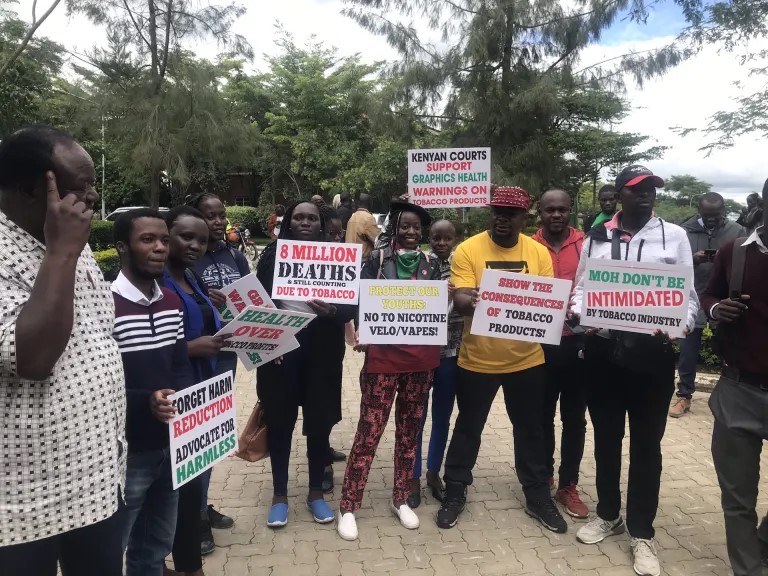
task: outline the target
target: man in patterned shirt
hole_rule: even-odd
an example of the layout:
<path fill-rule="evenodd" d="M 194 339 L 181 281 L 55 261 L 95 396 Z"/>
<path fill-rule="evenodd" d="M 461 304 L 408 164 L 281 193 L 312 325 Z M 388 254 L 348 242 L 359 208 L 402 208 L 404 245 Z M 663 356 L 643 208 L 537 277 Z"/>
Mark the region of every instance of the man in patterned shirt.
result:
<path fill-rule="evenodd" d="M 112 336 L 114 306 L 109 286 L 104 280 L 87 244 L 94 204 L 99 199 L 94 187 L 95 171 L 91 157 L 68 134 L 46 126 L 32 126 L 6 137 L 0 144 L 0 455 L 0 572 L 5 576 L 56 576 L 58 563 L 64 576 L 119 576 L 122 571 L 121 543 L 122 527 L 118 506 L 119 492 L 125 477 L 125 392 L 120 354 Z"/>

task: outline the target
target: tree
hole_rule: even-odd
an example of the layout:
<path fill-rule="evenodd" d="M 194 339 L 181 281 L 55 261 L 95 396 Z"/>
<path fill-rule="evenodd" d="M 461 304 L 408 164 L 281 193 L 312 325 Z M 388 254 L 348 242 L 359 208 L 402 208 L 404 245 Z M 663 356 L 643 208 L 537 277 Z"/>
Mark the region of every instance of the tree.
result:
<path fill-rule="evenodd" d="M 43 104 L 46 99 L 51 97 L 55 89 L 52 79 L 59 73 L 62 63 L 60 55 L 63 50 L 61 46 L 44 38 L 28 40 L 25 53 L 15 57 L 12 63 L 9 59 L 5 72 L 0 78 L 0 138 L 9 133 L 27 124 L 46 121 Z M 27 27 L 21 20 L 10 17 L 0 21 L 0 54 L 8 53 L 19 41 L 27 35 Z"/>
<path fill-rule="evenodd" d="M 4 47 L 0 54 L 9 54 L 4 60 L 0 59 L 0 81 L 12 69 L 18 59 L 29 45 L 36 31 L 53 12 L 62 0 L 53 0 L 50 6 L 44 11 L 38 19 L 37 14 L 37 0 L 32 5 L 31 26 L 27 27 L 23 35 L 17 37 L 14 43 L 16 48 L 11 49 Z M 5 20 L 9 14 L 0 7 L 0 16 Z M 13 2 L 16 0 L 0 0 L 0 5 Z"/>
<path fill-rule="evenodd" d="M 673 175 L 665 180 L 665 186 L 664 190 L 667 195 L 672 194 L 676 200 L 682 203 L 686 203 L 690 205 L 699 197 L 711 191 L 712 185 L 697 178 L 691 175 L 686 174 L 684 175 Z"/>
<path fill-rule="evenodd" d="M 623 76 L 617 71 L 624 71 L 641 79 L 656 75 L 684 57 L 675 46 L 667 47 L 641 55 L 628 55 L 616 61 L 616 66 L 610 69 L 600 65 L 580 70 L 576 66 L 581 51 L 591 43 L 624 11 L 629 9 L 634 18 L 642 18 L 646 11 L 640 0 L 594 0 L 587 9 L 580 4 L 573 10 L 556 0 L 350 0 L 346 13 L 366 29 L 384 36 L 401 54 L 401 60 L 390 67 L 389 73 L 400 88 L 392 93 L 392 104 L 413 108 L 436 129 L 450 132 L 453 145 L 491 145 L 495 162 L 505 177 L 534 191 L 560 183 L 567 172 L 564 155 L 552 153 L 552 138 L 571 117 L 569 100 L 575 92 L 602 85 L 615 86 Z M 428 44 L 407 19 L 420 16 L 441 39 L 440 45 Z"/>
<path fill-rule="evenodd" d="M 690 53 L 696 53 L 708 46 L 715 46 L 737 56 L 741 65 L 745 66 L 745 76 L 765 77 L 768 73 L 768 50 L 758 48 L 768 36 L 768 0 L 716 0 L 708 3 L 698 0 L 674 0 L 682 9 L 688 25 L 679 35 L 676 42 Z M 751 134 L 768 135 L 768 84 L 763 83 L 760 88 L 749 94 L 736 98 L 732 109 L 719 111 L 712 116 L 707 126 L 701 130 L 693 128 L 679 128 L 681 134 L 702 133 L 710 140 L 701 148 L 708 151 L 732 147 L 736 137 Z"/>
<path fill-rule="evenodd" d="M 154 208 L 159 205 L 163 173 L 182 182 L 188 182 L 188 164 L 184 162 L 180 149 L 186 146 L 178 136 L 195 127 L 209 126 L 217 138 L 227 138 L 230 134 L 213 120 L 205 119 L 205 109 L 195 106 L 197 93 L 183 82 L 208 81 L 210 87 L 217 91 L 210 66 L 205 66 L 196 81 L 191 75 L 198 74 L 187 64 L 194 59 L 183 51 L 183 43 L 195 39 L 212 38 L 234 55 L 252 57 L 252 49 L 243 37 L 231 32 L 232 23 L 246 11 L 237 4 L 215 6 L 184 0 L 74 0 L 71 9 L 82 12 L 107 29 L 109 45 L 106 49 L 94 49 L 91 55 L 94 64 L 104 77 L 86 74 L 109 103 L 110 109 L 101 111 L 115 118 L 115 123 L 122 126 L 123 146 L 138 168 L 147 172 L 149 181 L 149 202 Z M 181 91 L 189 105 L 186 111 L 178 110 L 173 98 L 181 96 Z M 202 139 L 199 143 L 210 150 L 219 145 Z"/>

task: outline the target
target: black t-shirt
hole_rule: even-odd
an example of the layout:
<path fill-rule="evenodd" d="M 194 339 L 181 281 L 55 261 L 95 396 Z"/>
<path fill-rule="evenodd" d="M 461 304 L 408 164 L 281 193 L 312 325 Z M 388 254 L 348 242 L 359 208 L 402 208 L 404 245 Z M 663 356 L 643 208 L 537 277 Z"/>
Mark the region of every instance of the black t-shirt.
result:
<path fill-rule="evenodd" d="M 199 307 L 203 318 L 203 335 L 207 336 L 211 336 L 216 333 L 216 329 L 213 309 L 198 292 L 193 290 L 193 293 L 189 295 L 195 300 Z"/>

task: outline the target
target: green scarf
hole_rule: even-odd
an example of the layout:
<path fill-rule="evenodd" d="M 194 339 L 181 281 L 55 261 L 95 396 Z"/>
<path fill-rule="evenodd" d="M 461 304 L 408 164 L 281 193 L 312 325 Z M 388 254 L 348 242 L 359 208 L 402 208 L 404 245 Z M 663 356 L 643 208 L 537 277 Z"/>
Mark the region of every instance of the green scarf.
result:
<path fill-rule="evenodd" d="M 407 280 L 412 278 L 418 267 L 421 254 L 419 251 L 408 251 L 398 250 L 396 254 L 396 266 L 398 279 Z"/>

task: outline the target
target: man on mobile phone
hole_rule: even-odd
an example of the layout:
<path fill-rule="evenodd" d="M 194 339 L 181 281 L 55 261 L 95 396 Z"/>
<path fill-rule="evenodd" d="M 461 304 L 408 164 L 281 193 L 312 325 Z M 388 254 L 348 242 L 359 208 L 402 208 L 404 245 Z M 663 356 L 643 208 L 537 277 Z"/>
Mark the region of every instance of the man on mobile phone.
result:
<path fill-rule="evenodd" d="M 699 197 L 698 214 L 692 217 L 681 225 L 686 232 L 693 252 L 694 274 L 694 286 L 700 298 L 712 274 L 714 257 L 718 250 L 725 244 L 741 236 L 747 236 L 746 231 L 738 224 L 727 219 L 724 200 L 720 194 L 709 192 Z M 680 355 L 678 365 L 679 378 L 676 395 L 668 415 L 676 419 L 690 411 L 695 388 L 696 370 L 699 352 L 701 347 L 703 331 L 707 324 L 706 314 L 702 307 L 699 311 L 695 328 L 680 344 Z"/>
<path fill-rule="evenodd" d="M 729 557 L 734 576 L 752 576 L 760 574 L 768 556 L 768 522 L 765 518 L 758 530 L 756 508 L 760 470 L 760 457 L 763 443 L 768 437 L 765 415 L 768 411 L 768 357 L 765 353 L 765 343 L 768 339 L 768 265 L 768 217 L 763 215 L 763 225 L 755 230 L 746 241 L 739 240 L 725 244 L 719 251 L 714 263 L 711 279 L 702 296 L 702 307 L 711 319 L 719 323 L 723 338 L 717 338 L 724 364 L 721 377 L 708 401 L 714 417 L 712 456 L 720 485 Z M 763 200 L 768 196 L 768 180 L 763 189 Z M 731 293 L 740 282 L 741 286 L 736 295 Z"/>

